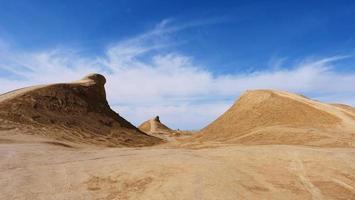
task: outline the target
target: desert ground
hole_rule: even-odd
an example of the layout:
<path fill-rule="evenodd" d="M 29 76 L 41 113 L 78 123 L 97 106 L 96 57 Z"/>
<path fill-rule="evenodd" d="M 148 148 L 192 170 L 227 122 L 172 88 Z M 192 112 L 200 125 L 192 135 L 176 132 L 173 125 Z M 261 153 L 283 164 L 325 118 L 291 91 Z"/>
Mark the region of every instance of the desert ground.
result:
<path fill-rule="evenodd" d="M 312 199 L 316 200 L 327 199 L 355 199 L 355 115 L 354 108 L 344 105 L 327 104 L 309 99 L 299 95 L 283 92 L 266 90 L 248 91 L 227 111 L 219 118 L 198 132 L 182 135 L 160 122 L 158 129 L 153 118 L 138 129 L 109 108 L 106 100 L 104 87 L 105 81 L 101 75 L 90 75 L 81 80 L 71 83 L 32 87 L 0 95 L 0 199 L 147 199 L 156 200 L 179 199 L 183 200 L 200 199 L 212 200 L 245 199 Z M 165 135 L 163 129 L 170 134 Z"/>
<path fill-rule="evenodd" d="M 0 161 L 1 170 L 0 175 L 1 199 L 318 199 L 354 199 L 355 193 L 355 148 L 323 148 L 300 146 L 278 145 L 214 145 L 214 147 L 193 149 L 161 146 L 134 148 L 99 148 L 87 147 L 77 148 L 46 142 L 19 142 L 7 140 L 0 145 L 1 156 Z"/>

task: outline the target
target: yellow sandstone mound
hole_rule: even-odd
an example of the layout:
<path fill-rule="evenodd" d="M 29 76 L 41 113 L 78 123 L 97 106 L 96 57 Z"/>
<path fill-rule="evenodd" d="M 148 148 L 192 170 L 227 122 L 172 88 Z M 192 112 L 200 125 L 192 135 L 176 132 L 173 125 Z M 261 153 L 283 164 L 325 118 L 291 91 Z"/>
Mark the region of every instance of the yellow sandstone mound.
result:
<path fill-rule="evenodd" d="M 105 77 L 99 74 L 91 74 L 78 81 L 70 83 L 65 83 L 37 86 L 20 89 L 0 95 L 0 124 L 3 126 L 12 126 L 22 129 L 22 132 L 26 132 L 33 135 L 38 135 L 48 137 L 57 140 L 68 141 L 76 143 L 96 144 L 106 146 L 144 146 L 157 144 L 161 142 L 160 139 L 150 136 L 142 132 L 111 109 L 106 99 L 106 95 L 104 85 L 106 81 Z"/>
<path fill-rule="evenodd" d="M 276 144 L 291 145 L 332 146 L 342 147 L 347 146 L 354 146 L 355 130 L 355 113 L 353 107 L 342 105 L 334 105 L 318 102 L 299 95 L 279 91 L 265 90 L 256 90 L 245 92 L 234 105 L 216 120 L 201 130 L 199 134 L 192 138 L 192 141 L 205 142 L 216 142 L 240 144 Z"/>
<path fill-rule="evenodd" d="M 155 118 L 148 120 L 143 123 L 138 127 L 140 130 L 148 133 L 149 132 L 157 133 L 160 132 L 169 132 L 173 130 L 171 129 L 162 123 L 161 122 L 158 115 Z"/>
<path fill-rule="evenodd" d="M 191 136 L 194 132 L 190 131 L 178 130 L 174 130 L 163 124 L 160 120 L 159 116 L 156 116 L 156 117 L 146 121 L 141 124 L 141 125 L 137 127 L 142 131 L 148 134 L 162 139 L 167 141 L 171 141 L 176 139 L 179 138 L 183 138 Z"/>
<path fill-rule="evenodd" d="M 184 134 L 183 131 L 173 130 L 168 127 L 161 122 L 158 115 L 156 117 L 151 119 L 144 122 L 139 126 L 138 127 L 140 130 L 148 134 L 162 139 L 168 141 L 173 140 L 174 138 L 182 136 Z"/>

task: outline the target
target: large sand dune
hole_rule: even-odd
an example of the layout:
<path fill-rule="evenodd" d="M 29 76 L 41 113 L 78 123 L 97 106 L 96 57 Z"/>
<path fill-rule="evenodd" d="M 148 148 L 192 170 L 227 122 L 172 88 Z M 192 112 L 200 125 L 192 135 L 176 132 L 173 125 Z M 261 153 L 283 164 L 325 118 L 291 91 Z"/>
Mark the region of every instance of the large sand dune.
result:
<path fill-rule="evenodd" d="M 215 142 L 245 144 L 290 144 L 320 146 L 354 146 L 355 130 L 355 115 L 354 110 L 351 106 L 326 104 L 306 98 L 302 96 L 285 92 L 268 90 L 255 90 L 244 93 L 236 103 L 220 117 L 206 127 L 197 135 L 191 140 L 197 142 Z"/>
<path fill-rule="evenodd" d="M 97 74 L 93 74 L 73 83 L 68 83 L 47 85 L 25 88 L 6 93 L 0 96 L 0 114 L 1 124 L 3 128 L 9 128 L 14 127 L 19 128 L 25 133 L 44 136 L 57 140 L 65 140 L 74 143 L 88 143 L 107 146 L 140 146 L 151 145 L 159 143 L 160 139 L 147 135 L 139 130 L 112 110 L 110 108 L 106 100 L 104 85 L 106 81 L 102 75 Z"/>

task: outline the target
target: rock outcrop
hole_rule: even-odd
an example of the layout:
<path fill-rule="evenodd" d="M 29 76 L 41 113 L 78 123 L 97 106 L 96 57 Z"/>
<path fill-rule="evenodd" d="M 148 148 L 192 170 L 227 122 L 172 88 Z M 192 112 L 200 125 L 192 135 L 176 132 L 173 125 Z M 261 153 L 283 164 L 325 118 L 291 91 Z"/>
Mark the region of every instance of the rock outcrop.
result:
<path fill-rule="evenodd" d="M 45 136 L 58 140 L 64 140 L 77 143 L 94 144 L 108 146 L 142 146 L 158 144 L 161 140 L 142 132 L 111 109 L 106 99 L 106 95 L 104 86 L 106 82 L 105 77 L 99 74 L 91 74 L 78 81 L 70 83 L 63 83 L 30 87 L 17 90 L 0 95 L 0 115 L 1 123 L 11 124 L 15 124 L 29 134 Z"/>

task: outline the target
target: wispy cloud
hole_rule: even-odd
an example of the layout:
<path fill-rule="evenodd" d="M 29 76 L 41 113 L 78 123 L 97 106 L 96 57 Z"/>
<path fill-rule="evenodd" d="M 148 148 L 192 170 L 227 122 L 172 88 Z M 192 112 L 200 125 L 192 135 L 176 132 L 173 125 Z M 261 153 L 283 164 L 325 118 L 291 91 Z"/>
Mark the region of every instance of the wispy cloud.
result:
<path fill-rule="evenodd" d="M 175 52 L 169 48 L 171 44 L 177 44 L 168 36 L 172 33 L 196 26 L 218 22 L 218 20 L 206 20 L 174 25 L 174 20 L 164 20 L 153 29 L 147 32 L 110 45 L 103 56 L 93 57 L 82 56 L 73 50 L 63 49 L 56 49 L 40 52 L 17 52 L 4 44 L 0 45 L 0 92 L 4 92 L 29 85 L 77 80 L 88 73 L 97 72 L 102 73 L 107 76 L 108 81 L 106 86 L 109 102 L 120 114 L 136 124 L 156 115 L 162 115 L 162 120 L 175 128 L 188 128 L 195 129 L 200 128 L 217 117 L 227 109 L 243 90 L 265 88 L 285 90 L 304 94 L 327 101 L 347 103 L 354 105 L 355 87 L 355 74 L 345 74 L 336 71 L 334 66 L 337 62 L 347 58 L 347 56 L 336 56 L 317 59 L 305 59 L 292 66 L 285 66 L 284 60 L 277 60 L 264 64 L 269 65 L 268 70 L 258 71 L 251 73 L 216 75 L 202 66 L 197 65 L 193 57 Z"/>

